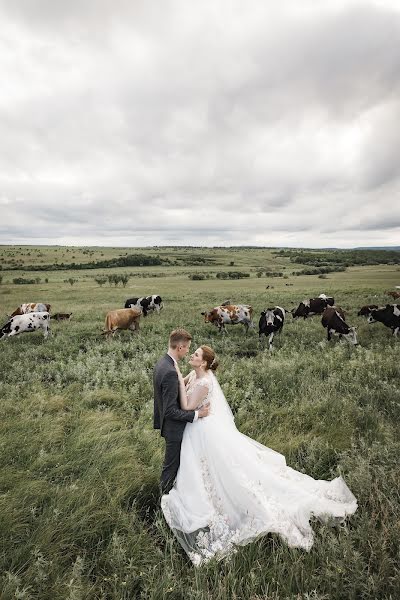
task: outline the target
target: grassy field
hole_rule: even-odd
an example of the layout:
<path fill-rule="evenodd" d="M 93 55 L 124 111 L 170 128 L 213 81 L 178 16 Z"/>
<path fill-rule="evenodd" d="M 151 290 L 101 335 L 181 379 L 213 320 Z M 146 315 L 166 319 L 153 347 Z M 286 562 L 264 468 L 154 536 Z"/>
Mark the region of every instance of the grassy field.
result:
<path fill-rule="evenodd" d="M 1 599 L 86 599 L 253 600 L 396 599 L 400 597 L 399 545 L 400 531 L 399 422 L 400 418 L 399 357 L 400 344 L 382 324 L 369 325 L 355 313 L 362 304 L 389 302 L 385 291 L 400 283 L 398 265 L 357 266 L 321 279 L 315 276 L 291 276 L 292 271 L 302 267 L 263 249 L 151 249 L 178 262 L 167 267 L 132 267 L 111 271 L 133 273 L 126 288 L 97 285 L 93 278 L 107 270 L 35 271 L 33 265 L 75 261 L 86 262 L 131 253 L 132 249 L 75 249 L 0 247 L 2 275 L 0 313 L 2 319 L 22 302 L 41 301 L 52 303 L 52 312 L 74 312 L 70 322 L 52 322 L 52 336 L 45 342 L 39 332 L 1 341 L 0 593 Z M 330 479 L 341 473 L 359 501 L 359 510 L 347 523 L 335 529 L 315 523 L 316 541 L 310 553 L 287 548 L 277 536 L 267 536 L 241 549 L 229 560 L 215 562 L 196 570 L 186 558 L 167 527 L 158 506 L 158 483 L 165 443 L 152 428 L 152 368 L 165 349 L 170 330 L 182 325 L 192 333 L 194 347 L 204 342 L 215 348 L 221 361 L 219 379 L 241 431 L 287 456 L 287 464 L 316 478 Z M 230 328 L 225 338 L 203 321 L 200 312 L 227 299 L 253 304 L 257 320 L 261 308 L 276 304 L 292 309 L 299 300 L 323 292 L 334 295 L 337 303 L 348 312 L 347 323 L 358 326 L 359 348 L 352 348 L 336 341 L 329 345 L 318 317 L 304 321 L 289 319 L 273 354 L 259 348 L 256 328 L 246 336 L 241 326 Z M 123 306 L 126 297 L 160 292 L 166 304 L 162 313 L 144 318 L 139 335 L 123 332 L 110 341 L 101 336 L 106 311 Z M 197 270 L 211 273 L 238 269 L 251 273 L 250 279 L 190 281 L 186 275 Z M 188 266 L 174 259 L 178 255 L 194 254 L 216 259 L 213 264 Z M 258 267 L 286 271 L 288 279 L 256 277 Z M 40 277 L 40 284 L 12 285 L 13 277 Z M 23 264 L 19 270 L 8 270 L 11 259 Z M 63 282 L 70 277 L 78 279 L 73 286 Z M 145 271 L 147 278 L 135 277 Z"/>

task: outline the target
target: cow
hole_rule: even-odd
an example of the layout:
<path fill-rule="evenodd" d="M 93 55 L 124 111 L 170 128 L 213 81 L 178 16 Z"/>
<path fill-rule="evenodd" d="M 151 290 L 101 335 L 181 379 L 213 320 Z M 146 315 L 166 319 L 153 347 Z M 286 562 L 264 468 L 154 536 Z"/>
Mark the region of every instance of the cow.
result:
<path fill-rule="evenodd" d="M 63 320 L 69 320 L 72 315 L 72 313 L 57 313 L 52 316 L 53 321 L 54 320 L 60 321 Z"/>
<path fill-rule="evenodd" d="M 50 332 L 50 313 L 41 311 L 43 312 L 32 312 L 25 314 L 12 316 L 9 320 L 0 330 L 0 338 L 7 337 L 11 337 L 26 332 L 32 332 L 41 329 L 44 331 L 44 338 L 47 338 Z"/>
<path fill-rule="evenodd" d="M 334 299 L 331 297 L 329 297 L 329 303 L 327 297 L 323 298 L 320 297 L 316 298 L 312 298 L 303 300 L 296 309 L 292 309 L 291 313 L 292 313 L 293 318 L 302 317 L 305 319 L 309 316 L 312 316 L 318 314 L 322 314 L 327 306 L 334 304 Z"/>
<path fill-rule="evenodd" d="M 259 335 L 260 343 L 262 344 L 265 338 L 263 337 L 269 335 L 269 350 L 273 351 L 273 341 L 275 333 L 281 333 L 284 324 L 286 309 L 276 306 L 273 308 L 267 308 L 262 311 L 259 321 Z"/>
<path fill-rule="evenodd" d="M 107 313 L 105 321 L 105 327 L 101 335 L 113 336 L 117 330 L 126 330 L 139 331 L 139 320 L 143 313 L 141 309 L 137 308 L 126 308 L 122 309 L 117 309 Z"/>
<path fill-rule="evenodd" d="M 139 297 L 127 299 L 125 303 L 125 308 L 140 308 L 145 316 L 151 311 L 160 312 L 164 305 L 161 296 L 157 295 L 153 295 L 145 297 Z"/>
<path fill-rule="evenodd" d="M 19 315 L 26 314 L 34 312 L 50 312 L 51 306 L 50 304 L 40 303 L 26 303 L 21 305 L 9 316 L 12 317 Z"/>
<path fill-rule="evenodd" d="M 330 296 L 327 296 L 323 293 L 321 293 L 318 297 L 322 299 L 326 300 L 328 306 L 333 306 L 334 304 L 334 297 Z"/>
<path fill-rule="evenodd" d="M 386 294 L 387 295 L 391 296 L 393 300 L 396 300 L 400 298 L 400 292 L 394 291 L 387 291 Z"/>
<path fill-rule="evenodd" d="M 333 306 L 328 306 L 324 311 L 321 321 L 322 326 L 327 329 L 327 338 L 330 342 L 333 333 L 340 337 L 339 338 L 343 337 L 351 344 L 357 346 L 358 344 L 356 332 L 356 327 L 350 327 L 345 323 L 343 310 L 339 307 Z"/>
<path fill-rule="evenodd" d="M 400 304 L 387 304 L 386 307 L 374 309 L 372 309 L 368 318 L 368 323 L 380 322 L 387 327 L 391 328 L 393 336 L 398 336 L 400 328 Z"/>
<path fill-rule="evenodd" d="M 368 304 L 370 305 L 365 305 L 361 307 L 357 314 L 357 316 L 363 316 L 368 317 L 370 314 L 372 309 L 378 309 L 378 305 L 372 304 Z"/>
<path fill-rule="evenodd" d="M 250 305 L 228 305 L 215 307 L 210 311 L 206 311 L 201 313 L 204 317 L 205 323 L 209 322 L 215 325 L 221 333 L 226 333 L 225 326 L 227 324 L 236 324 L 240 323 L 244 325 L 246 332 L 248 332 L 249 327 L 255 327 L 252 321 L 253 309 Z"/>

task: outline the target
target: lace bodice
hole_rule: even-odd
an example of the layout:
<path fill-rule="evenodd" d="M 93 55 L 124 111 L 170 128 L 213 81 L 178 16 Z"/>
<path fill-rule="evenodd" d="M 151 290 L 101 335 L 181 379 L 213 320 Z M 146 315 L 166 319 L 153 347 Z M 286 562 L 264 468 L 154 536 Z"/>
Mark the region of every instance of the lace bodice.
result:
<path fill-rule="evenodd" d="M 202 405 L 209 400 L 210 392 L 211 392 L 212 384 L 211 379 L 207 375 L 201 378 L 197 378 L 195 373 L 193 370 L 190 374 L 186 387 L 186 392 L 189 399 L 191 398 L 195 391 L 202 387 L 203 389 L 206 388 L 207 392 L 206 396 L 198 406 L 196 406 L 196 409 Z"/>

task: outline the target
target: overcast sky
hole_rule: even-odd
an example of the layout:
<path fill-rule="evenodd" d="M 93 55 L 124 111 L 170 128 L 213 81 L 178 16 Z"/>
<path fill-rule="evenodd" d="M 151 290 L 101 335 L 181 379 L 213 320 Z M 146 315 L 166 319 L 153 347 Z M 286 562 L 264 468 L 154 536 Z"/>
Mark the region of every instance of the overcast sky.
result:
<path fill-rule="evenodd" d="M 98 0 L 0 0 L 0 243 L 130 246 L 163 245 L 264 245 L 321 247 L 325 246 L 400 245 L 400 0 L 270 0 L 238 1 Z"/>

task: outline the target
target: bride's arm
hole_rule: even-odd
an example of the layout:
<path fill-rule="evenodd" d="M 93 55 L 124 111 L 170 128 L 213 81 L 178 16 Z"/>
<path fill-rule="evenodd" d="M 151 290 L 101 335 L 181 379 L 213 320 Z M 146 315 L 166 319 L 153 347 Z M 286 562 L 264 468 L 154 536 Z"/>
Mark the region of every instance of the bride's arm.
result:
<path fill-rule="evenodd" d="M 176 366 L 178 376 L 179 388 L 179 397 L 180 401 L 181 409 L 186 410 L 195 410 L 203 401 L 206 397 L 208 392 L 207 384 L 197 386 L 191 395 L 190 400 L 188 397 L 186 391 L 185 380 L 182 375 L 178 367 Z"/>
<path fill-rule="evenodd" d="M 188 381 L 190 377 L 193 372 L 192 370 L 190 373 L 183 378 L 184 380 L 185 385 L 187 385 Z"/>
<path fill-rule="evenodd" d="M 188 410 L 193 410 L 201 405 L 207 396 L 208 392 L 208 387 L 206 383 L 199 383 L 191 395 L 190 400 L 188 400 L 188 406 L 189 406 Z"/>

